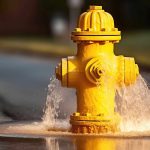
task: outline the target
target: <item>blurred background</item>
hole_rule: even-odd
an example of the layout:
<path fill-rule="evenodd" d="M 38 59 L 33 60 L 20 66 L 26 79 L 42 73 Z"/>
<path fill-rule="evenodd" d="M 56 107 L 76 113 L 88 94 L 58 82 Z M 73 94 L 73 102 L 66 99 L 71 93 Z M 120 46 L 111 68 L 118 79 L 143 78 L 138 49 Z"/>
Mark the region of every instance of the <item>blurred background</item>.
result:
<path fill-rule="evenodd" d="M 140 65 L 143 75 L 148 82 L 150 81 L 150 76 L 149 72 L 150 64 L 150 1 L 148 0 L 92 0 L 63 0 L 59 1 L 53 0 L 0 0 L 0 115 L 0 122 L 12 120 L 36 120 L 40 119 L 43 113 L 43 108 L 45 104 L 47 89 L 50 77 L 54 74 L 54 69 L 60 58 L 69 55 L 74 55 L 76 52 L 76 46 L 70 39 L 70 32 L 76 27 L 77 19 L 80 13 L 88 9 L 89 5 L 102 5 L 104 10 L 111 13 L 115 21 L 115 26 L 119 28 L 122 32 L 122 41 L 115 46 L 115 54 L 123 54 L 126 56 L 133 56 Z M 62 112 L 69 112 L 73 108 L 69 108 L 64 105 L 62 107 Z M 68 105 L 75 105 L 75 102 L 68 100 Z"/>

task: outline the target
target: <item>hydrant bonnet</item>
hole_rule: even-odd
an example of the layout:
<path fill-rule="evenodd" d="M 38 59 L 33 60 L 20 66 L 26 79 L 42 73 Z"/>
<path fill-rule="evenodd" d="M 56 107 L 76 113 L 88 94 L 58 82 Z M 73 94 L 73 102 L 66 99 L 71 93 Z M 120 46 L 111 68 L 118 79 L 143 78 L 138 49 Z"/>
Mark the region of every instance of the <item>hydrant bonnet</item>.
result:
<path fill-rule="evenodd" d="M 116 28 L 115 29 L 113 17 L 108 13 L 103 10 L 101 6 L 90 6 L 90 9 L 86 12 L 82 14 L 81 15 L 79 19 L 78 26 L 72 33 L 72 40 L 75 41 L 90 41 L 88 40 L 95 41 L 107 41 L 105 40 L 119 41 L 121 38 L 120 34 L 122 33 Z"/>

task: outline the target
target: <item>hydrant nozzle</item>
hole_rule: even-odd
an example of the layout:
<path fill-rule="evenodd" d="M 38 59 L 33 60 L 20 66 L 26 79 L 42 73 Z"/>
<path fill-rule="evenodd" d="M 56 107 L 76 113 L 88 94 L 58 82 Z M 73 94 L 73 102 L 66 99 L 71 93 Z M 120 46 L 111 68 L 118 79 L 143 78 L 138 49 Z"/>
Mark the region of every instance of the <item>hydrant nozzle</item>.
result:
<path fill-rule="evenodd" d="M 77 111 L 70 116 L 70 122 L 72 126 L 72 132 L 77 133 L 101 133 L 110 131 L 114 132 L 119 130 L 120 116 L 115 110 L 115 95 L 117 86 L 129 85 L 134 84 L 139 74 L 139 70 L 138 66 L 135 62 L 134 58 L 121 56 L 116 56 L 114 53 L 114 43 L 117 43 L 121 38 L 121 33 L 114 25 L 114 21 L 111 15 L 103 10 L 101 6 L 90 6 L 90 9 L 82 14 L 79 19 L 79 22 L 77 27 L 72 33 L 71 39 L 77 43 L 77 52 L 76 56 L 67 57 L 62 59 L 61 63 L 56 67 L 56 77 L 60 80 L 62 85 L 67 87 L 76 88 L 77 102 Z"/>

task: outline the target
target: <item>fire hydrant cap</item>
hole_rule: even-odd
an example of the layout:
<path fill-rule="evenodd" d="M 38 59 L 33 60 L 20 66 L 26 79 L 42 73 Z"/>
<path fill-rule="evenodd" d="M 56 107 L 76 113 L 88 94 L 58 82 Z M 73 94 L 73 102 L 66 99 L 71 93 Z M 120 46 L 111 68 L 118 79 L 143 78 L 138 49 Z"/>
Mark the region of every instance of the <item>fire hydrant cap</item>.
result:
<path fill-rule="evenodd" d="M 78 21 L 78 26 L 72 33 L 72 40 L 77 41 L 88 41 L 86 40 L 95 41 L 108 41 L 106 40 L 113 41 L 119 41 L 121 38 L 120 34 L 122 33 L 116 28 L 115 28 L 114 24 L 114 20 L 112 16 L 108 13 L 103 10 L 102 11 L 102 6 L 90 6 L 89 10 L 80 15 L 79 22 Z"/>

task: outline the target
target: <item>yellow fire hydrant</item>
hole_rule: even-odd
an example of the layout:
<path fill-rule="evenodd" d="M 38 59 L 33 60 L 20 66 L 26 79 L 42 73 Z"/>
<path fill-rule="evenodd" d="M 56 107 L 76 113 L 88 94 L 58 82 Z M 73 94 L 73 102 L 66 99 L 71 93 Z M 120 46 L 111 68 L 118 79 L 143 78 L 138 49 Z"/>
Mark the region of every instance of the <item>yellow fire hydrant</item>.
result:
<path fill-rule="evenodd" d="M 121 38 L 121 33 L 118 29 L 114 27 L 114 21 L 111 15 L 103 10 L 101 6 L 90 6 L 90 9 L 82 14 L 79 19 L 78 26 L 72 33 L 71 37 L 73 41 L 77 43 L 77 52 L 76 56 L 67 57 L 62 59 L 61 63 L 56 67 L 56 75 L 57 79 L 61 80 L 62 85 L 67 87 L 76 88 L 77 102 L 77 112 L 73 113 L 70 118 L 70 122 L 72 126 L 72 132 L 77 133 L 101 133 L 110 131 L 114 132 L 119 130 L 119 124 L 120 118 L 119 114 L 115 110 L 115 95 L 117 86 L 129 85 L 133 84 L 139 74 L 139 68 L 135 63 L 134 58 L 114 55 L 114 43 L 117 43 Z"/>

